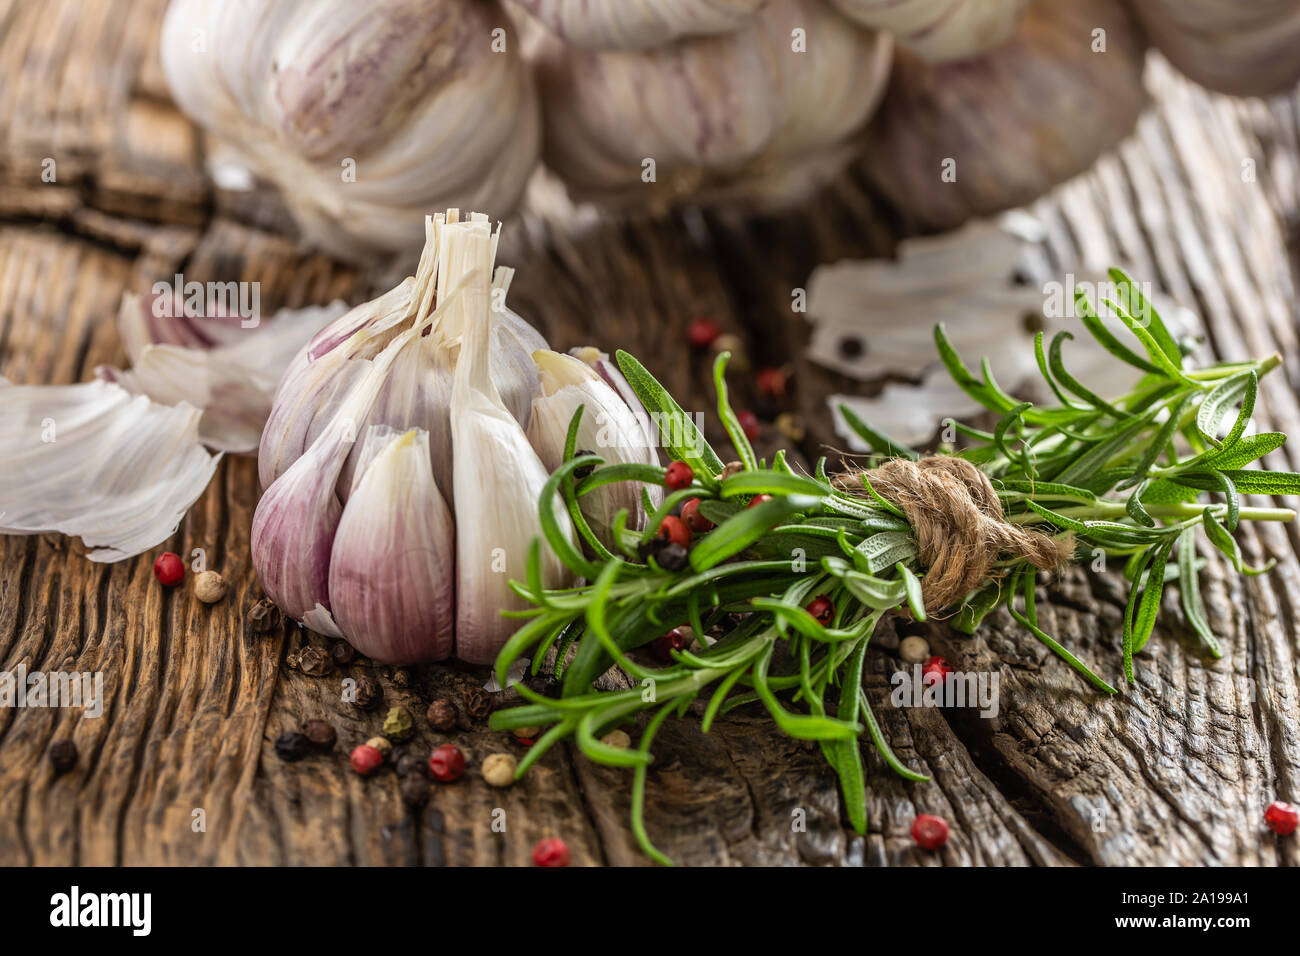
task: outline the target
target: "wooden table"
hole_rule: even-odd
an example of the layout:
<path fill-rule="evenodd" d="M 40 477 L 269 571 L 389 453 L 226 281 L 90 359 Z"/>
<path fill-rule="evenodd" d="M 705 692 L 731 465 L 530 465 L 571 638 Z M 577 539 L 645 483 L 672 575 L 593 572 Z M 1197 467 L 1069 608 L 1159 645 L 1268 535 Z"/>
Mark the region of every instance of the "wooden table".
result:
<path fill-rule="evenodd" d="M 150 555 L 113 565 L 90 564 L 75 543 L 52 535 L 0 541 L 0 669 L 102 671 L 108 703 L 98 720 L 70 710 L 0 710 L 0 864 L 524 864 L 540 836 L 563 835 L 579 863 L 642 863 L 627 830 L 628 778 L 559 748 L 512 790 L 491 790 L 473 770 L 414 815 L 403 807 L 391 772 L 364 781 L 348 769 L 345 750 L 378 732 L 383 712 L 360 712 L 340 699 L 341 677 L 371 675 L 418 716 L 417 750 L 454 739 L 475 765 L 487 753 L 521 747 L 466 716 L 450 735 L 434 734 L 421 717 L 428 699 L 482 686 L 484 672 L 444 666 L 399 670 L 358 662 L 314 678 L 291 666 L 303 643 L 324 643 L 293 625 L 250 635 L 244 616 L 260 596 L 247 546 L 258 491 L 254 461 L 230 457 L 167 547 L 184 555 L 199 547 L 234 585 L 228 599 L 211 607 L 154 584 Z M 1300 845 L 1264 831 L 1261 810 L 1275 795 L 1300 797 L 1300 528 L 1262 527 L 1239 534 L 1248 561 L 1278 560 L 1271 575 L 1240 580 L 1212 560 L 1202 579 L 1211 624 L 1224 641 L 1223 660 L 1203 660 L 1173 598 L 1129 688 L 1104 701 L 1003 613 L 969 639 L 932 624 L 923 633 L 960 670 L 995 670 L 1001 677 L 1001 711 L 989 721 L 962 710 L 893 709 L 886 700 L 896 662 L 887 636 L 869 658 L 867 689 L 895 750 L 934 782 L 910 785 L 891 774 L 868 746 L 869 834 L 861 838 L 846 827 L 834 778 L 817 750 L 779 736 L 762 713 L 735 713 L 705 737 L 692 722 L 668 722 L 656 743 L 646 821 L 653 839 L 680 862 L 718 864 L 1297 864 Z M 120 294 L 168 277 L 261 281 L 263 306 L 368 298 L 384 278 L 299 251 L 275 196 L 215 192 L 201 172 L 202 137 L 169 104 L 154 51 L 161 1 L 0 3 L 0 373 L 19 384 L 85 381 L 97 364 L 125 359 L 113 322 Z M 1239 102 L 1205 94 L 1156 64 L 1149 78 L 1158 102 L 1118 153 L 1036 205 L 1058 265 L 1122 263 L 1203 314 L 1214 352 L 1228 359 L 1280 350 L 1286 364 L 1262 384 L 1260 427 L 1299 432 L 1297 312 L 1292 276 L 1300 215 L 1300 98 Z M 814 204 L 784 218 L 751 222 L 719 216 L 603 224 L 573 236 L 536 219 L 511 225 L 512 303 L 561 349 L 588 342 L 638 353 L 691 408 L 710 408 L 704 359 L 687 352 L 683 325 L 705 312 L 743 340 L 754 364 L 781 364 L 797 354 L 808 331 L 788 313 L 789 294 L 819 262 L 887 253 L 906 225 L 851 172 Z M 1040 610 L 1050 631 L 1108 676 L 1119 675 L 1122 589 L 1117 575 L 1073 571 Z M 863 388 L 795 360 L 793 409 L 808 423 L 805 457 L 830 440 L 822 404 L 828 391 Z M 340 732 L 339 752 L 290 764 L 274 756 L 274 737 L 310 717 L 326 717 Z M 917 852 L 907 831 L 917 811 L 949 818 L 954 836 L 939 854 Z M 72 737 L 82 754 L 76 771 L 56 778 L 43 754 L 53 739 Z M 1272 467 L 1300 468 L 1300 449 L 1272 457 Z M 56 159 L 57 182 L 40 181 L 45 157 Z M 505 810 L 505 833 L 492 829 L 495 809 Z M 738 379 L 741 403 L 757 400 Z M 803 809 L 806 833 L 791 826 Z"/>

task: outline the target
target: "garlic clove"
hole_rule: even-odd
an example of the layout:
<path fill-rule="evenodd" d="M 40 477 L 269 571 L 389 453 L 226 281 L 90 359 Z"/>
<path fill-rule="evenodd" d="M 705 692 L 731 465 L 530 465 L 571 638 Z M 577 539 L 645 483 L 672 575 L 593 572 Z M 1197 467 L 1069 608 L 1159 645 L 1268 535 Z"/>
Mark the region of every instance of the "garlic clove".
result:
<path fill-rule="evenodd" d="M 621 48 L 646 48 L 660 46 L 683 37 L 725 33 L 743 26 L 768 0 L 595 0 L 514 0 L 517 4 L 565 41 L 577 46 L 600 49 Z"/>
<path fill-rule="evenodd" d="M 402 664 L 446 659 L 453 651 L 455 533 L 451 513 L 437 488 L 431 467 L 428 434 L 415 428 L 399 436 L 387 428 L 370 428 L 360 454 L 361 467 L 334 536 L 329 569 L 329 594 L 332 619 L 358 650 L 381 663 Z"/>
<path fill-rule="evenodd" d="M 657 464 L 657 456 L 640 421 L 619 395 L 587 364 L 575 357 L 541 349 L 532 355 L 541 374 L 542 395 L 534 402 L 532 422 L 528 431 L 529 439 L 547 470 L 554 471 L 561 464 L 571 418 L 580 406 L 584 408 L 577 435 L 577 447 L 598 454 L 609 464 L 622 463 Z M 582 511 L 597 534 L 608 535 L 619 509 L 628 510 L 628 527 L 635 530 L 644 528 L 646 517 L 641 495 L 642 485 L 634 482 L 619 482 L 598 489 L 580 499 Z M 648 486 L 657 492 L 660 486 Z"/>
<path fill-rule="evenodd" d="M 207 486 L 222 456 L 208 454 L 199 441 L 200 410 L 187 404 L 163 405 L 104 380 L 65 386 L 15 386 L 0 377 L 0 461 L 0 534 L 28 534 L 52 531 L 81 537 L 94 550 L 88 555 L 91 561 L 118 561 L 153 548 L 174 533 L 185 513 Z"/>
<path fill-rule="evenodd" d="M 889 31 L 906 47 L 928 61 L 939 62 L 977 56 L 997 47 L 1013 34 L 1029 0 L 830 0 L 845 16 L 866 26 Z"/>

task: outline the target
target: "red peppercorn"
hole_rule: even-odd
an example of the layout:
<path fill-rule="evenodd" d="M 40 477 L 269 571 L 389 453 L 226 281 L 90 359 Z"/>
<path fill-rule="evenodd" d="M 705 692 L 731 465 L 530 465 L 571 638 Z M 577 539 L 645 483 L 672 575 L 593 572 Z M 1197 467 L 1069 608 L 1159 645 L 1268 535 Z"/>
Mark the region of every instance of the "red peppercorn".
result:
<path fill-rule="evenodd" d="M 694 479 L 693 471 L 689 465 L 680 461 L 672 461 L 665 470 L 665 485 L 672 490 L 679 490 L 690 486 Z"/>
<path fill-rule="evenodd" d="M 692 539 L 691 531 L 680 518 L 669 515 L 663 518 L 659 526 L 658 537 L 679 545 L 684 548 L 688 548 Z"/>
<path fill-rule="evenodd" d="M 715 527 L 714 523 L 705 518 L 699 511 L 700 499 L 693 498 L 688 500 L 682 505 L 681 519 L 688 529 L 695 533 L 707 532 Z"/>
<path fill-rule="evenodd" d="M 943 657 L 935 655 L 930 657 L 922 667 L 922 680 L 928 686 L 937 683 L 943 683 L 947 675 L 952 673 L 952 669 L 947 661 Z"/>
<path fill-rule="evenodd" d="M 944 845 L 949 837 L 949 826 L 943 818 L 927 814 L 920 814 L 915 819 L 911 828 L 911 835 L 918 845 L 927 850 L 934 850 Z"/>
<path fill-rule="evenodd" d="M 753 497 L 746 507 L 749 508 L 754 508 L 763 503 L 772 500 L 772 496 L 768 494 L 760 494 Z"/>
<path fill-rule="evenodd" d="M 780 399 L 785 397 L 787 390 L 788 376 L 784 369 L 776 368 L 764 368 L 757 371 L 756 376 L 756 385 L 760 394 L 770 399 Z"/>
<path fill-rule="evenodd" d="M 183 581 L 185 574 L 184 564 L 179 556 L 172 552 L 164 552 L 156 560 L 153 567 L 153 571 L 158 581 L 166 587 L 172 587 L 178 585 Z"/>
<path fill-rule="evenodd" d="M 679 651 L 684 649 L 686 645 L 686 636 L 678 629 L 674 629 L 654 639 L 651 645 L 651 651 L 654 657 L 662 662 L 667 663 L 672 661 L 672 651 Z"/>
<path fill-rule="evenodd" d="M 1295 807 L 1290 804 L 1280 801 L 1275 801 L 1266 809 L 1265 820 L 1269 828 L 1280 835 L 1289 835 L 1295 831 L 1300 820 L 1300 815 Z"/>
<path fill-rule="evenodd" d="M 375 747 L 366 744 L 362 744 L 353 749 L 350 755 L 350 762 L 354 771 L 361 776 L 368 776 L 378 769 L 383 763 L 383 754 Z"/>
<path fill-rule="evenodd" d="M 451 744 L 445 744 L 437 747 L 433 750 L 429 760 L 429 768 L 434 778 L 441 782 L 447 783 L 455 781 L 463 775 L 466 767 L 465 757 L 459 748 Z"/>
<path fill-rule="evenodd" d="M 741 426 L 742 430 L 746 437 L 752 441 L 757 440 L 761 434 L 761 425 L 756 415 L 752 411 L 745 410 L 737 413 L 737 419 Z"/>
<path fill-rule="evenodd" d="M 806 610 L 823 626 L 830 624 L 834 618 L 835 608 L 828 596 L 823 594 L 818 596 L 806 606 Z"/>
<path fill-rule="evenodd" d="M 541 840 L 534 849 L 532 856 L 535 865 L 541 867 L 567 867 L 570 862 L 570 852 L 564 841 L 558 838 L 553 837 Z"/>
<path fill-rule="evenodd" d="M 721 333 L 721 329 L 717 323 L 709 318 L 700 316 L 693 319 L 687 324 L 686 331 L 687 340 L 691 347 L 697 349 L 705 349 L 712 345 Z"/>

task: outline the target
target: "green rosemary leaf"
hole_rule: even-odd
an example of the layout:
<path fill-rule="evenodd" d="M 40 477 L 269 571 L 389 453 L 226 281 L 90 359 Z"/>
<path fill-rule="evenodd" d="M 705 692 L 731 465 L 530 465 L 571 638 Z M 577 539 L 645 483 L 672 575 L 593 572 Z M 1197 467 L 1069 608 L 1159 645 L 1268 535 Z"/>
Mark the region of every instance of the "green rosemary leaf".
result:
<path fill-rule="evenodd" d="M 1217 471 L 1196 471 L 1177 474 L 1171 480 L 1176 484 L 1200 491 L 1219 491 L 1227 497 L 1228 509 L 1226 525 L 1229 530 L 1235 530 L 1239 519 L 1240 505 L 1238 490 L 1225 473 Z"/>
<path fill-rule="evenodd" d="M 585 455 L 563 462 L 550 477 L 543 488 L 538 507 L 541 530 L 553 553 L 575 574 L 592 580 L 599 574 L 599 567 L 584 557 L 573 545 L 557 519 L 555 511 L 556 498 L 563 500 L 560 490 L 561 484 L 570 477 L 575 469 L 601 461 L 595 455 Z"/>
<path fill-rule="evenodd" d="M 1115 689 L 1061 645 L 1035 625 L 1008 603 L 1008 609 L 1014 619 L 1031 632 L 1034 637 L 1044 644 L 1097 687 L 1109 694 L 1118 693 Z"/>
<path fill-rule="evenodd" d="M 1134 621 L 1132 642 L 1134 655 L 1142 650 L 1152 633 L 1159 608 L 1165 581 L 1165 567 L 1175 540 L 1171 539 L 1156 548 L 1147 572 L 1147 580 L 1142 592 Z"/>
<path fill-rule="evenodd" d="M 1136 523 L 1148 527 L 1154 527 L 1156 522 L 1142 505 L 1141 496 L 1148 486 L 1150 481 L 1144 479 L 1131 494 L 1126 503 L 1126 512 Z"/>
<path fill-rule="evenodd" d="M 768 685 L 767 675 L 772 649 L 770 645 L 754 664 L 752 675 L 755 691 L 766 708 L 783 732 L 798 739 L 820 740 L 852 738 L 862 731 L 861 725 L 848 723 L 831 718 L 789 713 L 783 708 Z"/>
<path fill-rule="evenodd" d="M 672 861 L 652 844 L 645 829 L 643 813 L 647 770 L 650 763 L 649 748 L 655 735 L 664 721 L 672 711 L 672 703 L 661 708 L 651 719 L 642 735 L 637 749 L 647 758 L 636 766 L 634 773 L 630 818 L 634 835 L 643 852 L 654 861 L 666 866 L 673 866 Z"/>
<path fill-rule="evenodd" d="M 1028 496 L 1036 500 L 1048 500 L 1059 499 L 1091 503 L 1097 501 L 1097 496 L 1088 489 L 1056 482 L 1040 482 L 1015 479 L 1005 479 L 1001 483 L 1006 491 Z"/>
<path fill-rule="evenodd" d="M 875 747 L 888 766 L 901 777 L 913 782 L 929 782 L 931 778 L 927 775 L 917 773 L 906 766 L 890 747 L 876 719 L 866 694 L 865 688 L 859 687 L 861 707 L 860 714 Z"/>
<path fill-rule="evenodd" d="M 919 459 L 918 453 L 903 444 L 896 442 L 872 428 L 863 421 L 845 404 L 839 404 L 839 410 L 844 421 L 868 446 L 873 452 L 890 457 L 899 457 L 914 461 Z"/>
<path fill-rule="evenodd" d="M 1242 408 L 1233 427 L 1234 437 L 1239 437 L 1250 417 L 1257 392 L 1258 380 L 1253 370 L 1248 370 L 1224 381 L 1213 388 L 1200 404 L 1195 421 L 1197 429 L 1205 441 L 1217 449 L 1224 446 L 1225 442 L 1217 437 L 1218 428 L 1231 409 L 1238 401 L 1242 401 Z"/>
<path fill-rule="evenodd" d="M 894 566 L 904 584 L 907 602 L 916 620 L 924 622 L 927 618 L 923 600 L 921 583 L 918 577 L 904 564 L 900 562 Z"/>
<path fill-rule="evenodd" d="M 775 497 L 752 508 L 748 508 L 720 524 L 690 550 L 690 566 L 697 571 L 706 570 L 745 550 L 773 527 L 792 515 L 813 508 L 820 503 L 819 499 L 798 495 L 791 495 L 784 497 Z"/>
<path fill-rule="evenodd" d="M 895 532 L 891 531 L 876 534 L 869 537 L 855 548 L 866 561 L 869 573 L 874 574 L 899 562 L 913 559 L 916 555 L 916 544 L 910 532 Z"/>
<path fill-rule="evenodd" d="M 580 497 L 606 485 L 630 481 L 643 484 L 664 485 L 664 470 L 656 466 L 637 463 L 613 463 L 597 466 L 593 472 L 577 484 L 575 493 Z"/>
<path fill-rule="evenodd" d="M 959 608 L 957 613 L 951 620 L 951 626 L 962 633 L 973 634 L 985 616 L 1000 604 L 1003 596 L 999 582 L 993 582 L 971 594 Z"/>
<path fill-rule="evenodd" d="M 844 586 L 855 598 L 874 610 L 891 610 L 906 601 L 906 584 L 900 580 L 888 581 L 855 570 L 845 573 L 842 579 Z"/>
<path fill-rule="evenodd" d="M 1157 460 L 1169 447 L 1178 429 L 1183 411 L 1194 397 L 1192 393 L 1186 393 L 1168 410 L 1168 417 L 1134 469 L 1131 477 L 1118 486 L 1122 490 L 1128 485 L 1134 485 L 1144 480 Z"/>
<path fill-rule="evenodd" d="M 1035 358 L 1042 376 L 1063 406 L 1070 409 L 1079 410 L 1085 410 L 1088 406 L 1080 405 L 1067 395 L 1052 372 L 1043 346 L 1044 338 L 1044 333 L 1040 331 L 1035 334 L 1034 346 Z M 1063 331 L 1057 333 L 1053 341 L 1054 348 L 1061 336 L 1069 335 Z"/>
<path fill-rule="evenodd" d="M 1209 454 L 1200 464 L 1217 470 L 1238 469 L 1270 453 L 1283 445 L 1287 436 L 1277 432 L 1266 432 L 1242 438 L 1230 448 L 1225 448 Z"/>
<path fill-rule="evenodd" d="M 719 495 L 724 499 L 762 494 L 783 495 L 797 494 L 819 499 L 825 495 L 826 490 L 823 485 L 811 478 L 766 471 L 742 471 L 721 481 Z"/>
<path fill-rule="evenodd" d="M 1131 315 L 1119 304 L 1107 299 L 1105 304 L 1110 307 L 1125 325 L 1139 340 L 1143 345 L 1154 364 L 1169 377 L 1191 386 L 1200 387 L 1198 383 L 1186 376 L 1181 369 L 1181 355 L 1176 359 L 1171 358 L 1154 338 L 1141 321 Z"/>
<path fill-rule="evenodd" d="M 1240 573 L 1244 573 L 1243 561 L 1239 546 L 1228 530 L 1223 526 L 1213 514 L 1211 509 L 1207 507 L 1202 513 L 1203 526 L 1210 541 L 1220 551 L 1229 558 L 1234 568 Z"/>
<path fill-rule="evenodd" d="M 940 323 L 935 326 L 934 338 L 941 360 L 956 384 L 981 405 L 995 412 L 1004 413 L 1014 406 L 1017 402 L 1002 397 L 974 376 L 966 367 L 948 339 L 944 324 Z"/>
<path fill-rule="evenodd" d="M 1102 410 L 1118 420 L 1131 418 L 1131 414 L 1116 407 L 1085 387 L 1066 370 L 1061 354 L 1063 342 L 1073 340 L 1073 335 L 1067 331 L 1062 330 L 1055 335 L 1050 346 L 1049 365 L 1052 373 L 1060 382 L 1062 386 L 1081 398 L 1094 408 Z"/>
<path fill-rule="evenodd" d="M 1247 470 L 1230 470 L 1220 472 L 1235 486 L 1240 493 L 1266 495 L 1300 495 L 1300 473 L 1279 471 Z"/>
<path fill-rule="evenodd" d="M 1019 461 L 1027 473 L 1031 470 L 1029 461 L 1024 450 L 1017 454 L 1010 450 L 1005 442 L 1006 434 L 1009 429 L 1015 426 L 1018 435 L 1023 431 L 1023 422 L 1022 418 L 1025 412 L 1033 407 L 1033 402 L 1024 402 L 1018 404 L 1004 415 L 999 421 L 994 432 L 994 441 L 1004 457 L 1011 461 Z"/>
<path fill-rule="evenodd" d="M 717 399 L 717 409 L 719 418 L 746 469 L 753 471 L 758 468 L 757 458 L 743 428 L 729 403 L 727 386 L 725 380 L 725 368 L 731 352 L 723 351 L 716 357 L 713 369 L 713 377 Z"/>
<path fill-rule="evenodd" d="M 1108 329 L 1095 311 L 1083 291 L 1075 289 L 1076 313 L 1097 342 L 1110 353 L 1124 362 L 1146 372 L 1153 373 L 1160 373 L 1160 369 L 1121 343 Z"/>
<path fill-rule="evenodd" d="M 1204 606 L 1201 598 L 1195 560 L 1196 551 L 1194 527 L 1188 527 L 1180 534 L 1177 558 L 1180 602 L 1189 623 L 1204 642 L 1213 657 L 1217 659 L 1222 656 L 1222 651 L 1205 618 Z"/>
<path fill-rule="evenodd" d="M 1127 449 L 1134 437 L 1154 419 L 1156 412 L 1153 408 L 1142 415 L 1128 419 L 1105 440 L 1098 442 L 1055 474 L 1046 477 L 1055 482 L 1066 484 L 1082 483 L 1087 486 L 1087 479 L 1094 476 L 1115 455 Z"/>
<path fill-rule="evenodd" d="M 690 418 L 655 378 L 630 354 L 620 350 L 616 354 L 616 361 L 648 413 L 666 418 L 673 426 L 660 431 L 670 439 L 669 449 L 673 457 L 686 463 L 698 474 L 717 475 L 723 470 L 723 463 Z"/>
<path fill-rule="evenodd" d="M 1139 289 L 1126 274 L 1117 268 L 1110 268 L 1107 273 L 1117 288 L 1117 293 L 1127 314 L 1145 326 L 1168 360 L 1178 368 L 1182 369 L 1182 355 L 1180 349 L 1152 304 L 1142 295 Z"/>

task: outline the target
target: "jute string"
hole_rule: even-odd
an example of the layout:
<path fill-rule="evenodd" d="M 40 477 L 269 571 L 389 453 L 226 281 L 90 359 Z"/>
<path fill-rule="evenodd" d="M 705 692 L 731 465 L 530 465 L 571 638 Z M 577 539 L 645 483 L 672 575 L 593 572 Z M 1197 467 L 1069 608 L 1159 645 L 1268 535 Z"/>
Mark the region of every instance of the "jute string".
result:
<path fill-rule="evenodd" d="M 926 609 L 937 611 L 952 605 L 998 574 L 995 566 L 1002 558 L 1023 559 L 1041 570 L 1055 570 L 1069 561 L 1074 549 L 1070 537 L 1055 539 L 1035 530 L 1007 523 L 997 494 L 985 473 L 965 459 L 936 455 L 916 461 L 894 458 L 871 470 L 850 472 L 833 478 L 835 486 L 860 497 L 869 495 L 861 483 L 864 476 L 880 496 L 902 510 L 911 526 L 920 564 L 925 570 L 921 588 Z"/>

